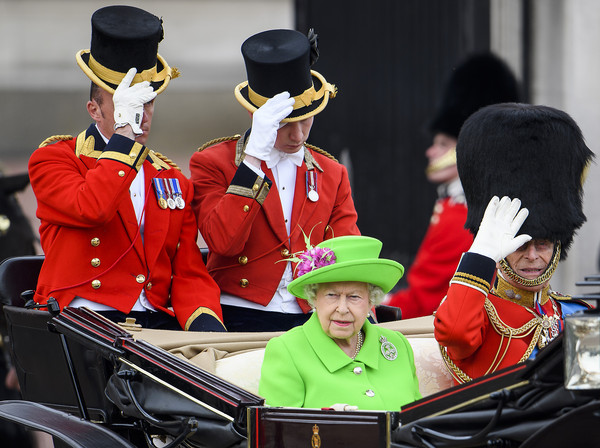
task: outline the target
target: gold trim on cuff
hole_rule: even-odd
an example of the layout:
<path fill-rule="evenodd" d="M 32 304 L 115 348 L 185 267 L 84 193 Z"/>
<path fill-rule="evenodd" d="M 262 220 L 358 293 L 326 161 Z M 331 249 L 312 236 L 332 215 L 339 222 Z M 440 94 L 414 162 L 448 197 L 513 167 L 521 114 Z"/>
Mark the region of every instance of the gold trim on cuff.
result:
<path fill-rule="evenodd" d="M 190 326 L 196 318 L 205 313 L 210 315 L 217 319 L 221 324 L 225 328 L 224 324 L 214 311 L 209 308 L 205 307 L 200 307 L 187 319 L 185 326 L 185 331 L 188 331 Z"/>

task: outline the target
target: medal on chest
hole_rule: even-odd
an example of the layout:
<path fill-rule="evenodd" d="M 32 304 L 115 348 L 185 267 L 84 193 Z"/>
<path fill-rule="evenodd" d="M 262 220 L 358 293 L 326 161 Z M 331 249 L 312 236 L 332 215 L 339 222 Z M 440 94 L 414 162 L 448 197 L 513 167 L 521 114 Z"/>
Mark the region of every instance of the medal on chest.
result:
<path fill-rule="evenodd" d="M 153 182 L 155 193 L 157 197 L 158 204 L 161 209 L 165 209 L 169 208 L 173 210 L 176 208 L 181 209 L 185 208 L 185 202 L 182 196 L 181 187 L 178 178 L 153 178 Z"/>
<path fill-rule="evenodd" d="M 317 174 L 314 170 L 310 170 L 306 172 L 306 191 L 308 199 L 313 202 L 317 202 L 319 198 L 317 180 Z"/>
<path fill-rule="evenodd" d="M 166 209 L 168 206 L 166 198 L 166 193 L 165 188 L 164 179 L 160 178 L 153 178 L 153 184 L 155 193 L 157 197 L 158 204 L 161 209 Z"/>
<path fill-rule="evenodd" d="M 548 315 L 542 307 L 538 304 L 535 305 L 540 316 L 540 324 L 542 328 L 538 342 L 538 348 L 543 348 L 544 347 L 559 335 L 562 326 L 562 322 L 557 308 L 556 301 L 550 298 L 553 310 L 553 315 Z"/>

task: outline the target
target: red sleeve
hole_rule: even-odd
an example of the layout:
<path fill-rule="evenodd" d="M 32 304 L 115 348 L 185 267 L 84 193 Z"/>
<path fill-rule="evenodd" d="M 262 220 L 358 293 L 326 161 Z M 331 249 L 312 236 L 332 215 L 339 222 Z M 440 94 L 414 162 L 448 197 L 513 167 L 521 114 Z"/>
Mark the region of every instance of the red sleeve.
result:
<path fill-rule="evenodd" d="M 468 252 L 463 255 L 456 273 L 451 281 L 446 298 L 440 305 L 435 315 L 434 322 L 434 336 L 439 343 L 448 348 L 449 355 L 454 359 L 463 359 L 472 355 L 482 345 L 488 326 L 488 319 L 484 306 L 495 271 L 495 264 L 493 260 L 478 254 Z"/>
<path fill-rule="evenodd" d="M 225 145 L 235 145 L 235 142 L 227 142 L 193 154 L 190 161 L 190 170 L 195 192 L 193 204 L 201 234 L 211 251 L 224 256 L 233 256 L 242 251 L 251 231 L 253 223 L 269 190 L 270 181 L 259 177 L 252 170 L 242 163 L 239 168 L 235 166 L 233 150 Z"/>

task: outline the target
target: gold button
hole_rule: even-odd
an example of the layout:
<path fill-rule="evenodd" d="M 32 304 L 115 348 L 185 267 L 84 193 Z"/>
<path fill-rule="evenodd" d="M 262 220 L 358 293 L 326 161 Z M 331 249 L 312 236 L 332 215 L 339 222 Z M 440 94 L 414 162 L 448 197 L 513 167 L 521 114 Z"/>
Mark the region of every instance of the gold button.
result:
<path fill-rule="evenodd" d="M 244 212 L 248 212 L 250 208 L 248 205 L 244 205 L 243 210 Z"/>
<path fill-rule="evenodd" d="M 288 257 L 289 255 L 290 254 L 288 249 L 286 248 L 285 248 L 281 250 L 281 253 L 282 257 Z"/>
<path fill-rule="evenodd" d="M 96 237 L 91 239 L 91 245 L 95 247 L 99 246 L 100 242 L 100 239 Z"/>
<path fill-rule="evenodd" d="M 140 274 L 136 276 L 136 282 L 140 283 L 140 284 L 145 282 L 146 279 L 144 275 Z"/>
<path fill-rule="evenodd" d="M 151 282 L 148 282 L 146 286 L 147 291 L 148 290 L 151 290 L 153 285 L 152 284 Z"/>
<path fill-rule="evenodd" d="M 252 188 L 252 190 L 256 192 L 257 190 L 258 192 L 259 186 L 258 184 L 254 184 Z"/>
<path fill-rule="evenodd" d="M 129 153 L 129 157 L 133 159 L 136 157 L 136 153 L 132 151 L 132 152 Z"/>
<path fill-rule="evenodd" d="M 244 278 L 240 280 L 240 286 L 243 288 L 247 287 L 249 283 L 250 282 L 246 279 Z"/>
<path fill-rule="evenodd" d="M 100 259 L 98 258 L 93 258 L 91 261 L 91 265 L 94 267 L 96 267 L 100 266 Z"/>
<path fill-rule="evenodd" d="M 121 170 L 118 172 L 118 176 L 120 177 L 124 177 L 125 175 L 125 171 Z"/>
<path fill-rule="evenodd" d="M 100 280 L 96 280 L 98 279 L 91 281 L 91 285 L 93 289 L 99 289 L 101 285 L 101 284 Z"/>
<path fill-rule="evenodd" d="M 239 262 L 239 264 L 243 265 L 247 264 L 248 260 L 247 256 L 240 256 L 238 260 Z"/>

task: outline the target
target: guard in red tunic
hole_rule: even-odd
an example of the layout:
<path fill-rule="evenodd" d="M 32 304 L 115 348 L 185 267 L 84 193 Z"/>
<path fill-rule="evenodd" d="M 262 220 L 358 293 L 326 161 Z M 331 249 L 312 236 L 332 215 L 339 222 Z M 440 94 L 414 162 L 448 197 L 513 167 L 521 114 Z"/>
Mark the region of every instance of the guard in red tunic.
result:
<path fill-rule="evenodd" d="M 316 37 L 312 32 L 307 36 L 292 30 L 269 30 L 250 37 L 242 45 L 248 80 L 235 87 L 235 97 L 252 115 L 252 128 L 242 136 L 216 140 L 203 146 L 191 158 L 190 169 L 195 188 L 194 208 L 197 215 L 200 231 L 209 248 L 207 267 L 222 291 L 221 300 L 225 324 L 230 331 L 283 331 L 303 323 L 308 319 L 309 307 L 288 292 L 287 286 L 294 278 L 293 254 L 305 251 L 308 243 L 313 246 L 328 238 L 359 233 L 356 223 L 357 219 L 346 169 L 326 152 L 306 143 L 315 115 L 322 111 L 336 92 L 335 86 L 327 82 L 323 76 L 310 68 L 318 56 Z"/>
<path fill-rule="evenodd" d="M 429 127 L 433 140 L 432 145 L 424 152 L 429 162 L 426 171 L 427 179 L 438 186 L 438 199 L 435 204 L 427 231 L 414 260 L 407 273 L 407 287 L 395 292 L 385 300 L 386 304 L 401 307 L 403 319 L 411 318 L 433 314 L 448 290 L 448 286 L 463 252 L 467 251 L 473 241 L 472 235 L 464 226 L 467 216 L 467 206 L 456 166 L 456 145 L 461 126 L 470 115 L 486 105 L 505 102 L 519 102 L 519 83 L 506 63 L 492 53 L 478 53 L 470 56 L 453 71 L 446 85 L 441 104 Z"/>
<path fill-rule="evenodd" d="M 460 133 L 457 148 L 458 169 L 469 207 L 466 225 L 475 236 L 472 246 L 462 257 L 451 283 L 446 297 L 434 315 L 435 337 L 442 347 L 442 354 L 457 383 L 462 383 L 533 357 L 564 329 L 564 315 L 586 308 L 586 304 L 554 292 L 549 283 L 560 259 L 565 257 L 576 231 L 585 221 L 582 206 L 584 170 L 594 156 L 586 145 L 577 124 L 565 113 L 550 107 L 508 103 L 485 107 L 471 116 L 465 123 Z"/>
<path fill-rule="evenodd" d="M 132 315 L 143 327 L 212 331 L 224 331 L 219 300 L 219 289 L 206 270 L 197 243 L 198 230 L 192 207 L 193 185 L 169 160 L 145 146 L 151 126 L 155 96 L 164 90 L 176 73 L 157 52 L 163 34 L 162 19 L 140 9 L 126 6 L 111 6 L 96 11 L 92 17 L 91 50 L 83 50 L 77 54 L 77 63 L 92 81 L 87 110 L 95 123 L 76 137 L 58 136 L 46 140 L 28 161 L 31 184 L 38 203 L 37 216 L 40 220 L 41 245 L 45 255 L 35 295 L 36 302 L 45 303 L 52 296 L 61 306 L 87 306 L 117 321 Z"/>

